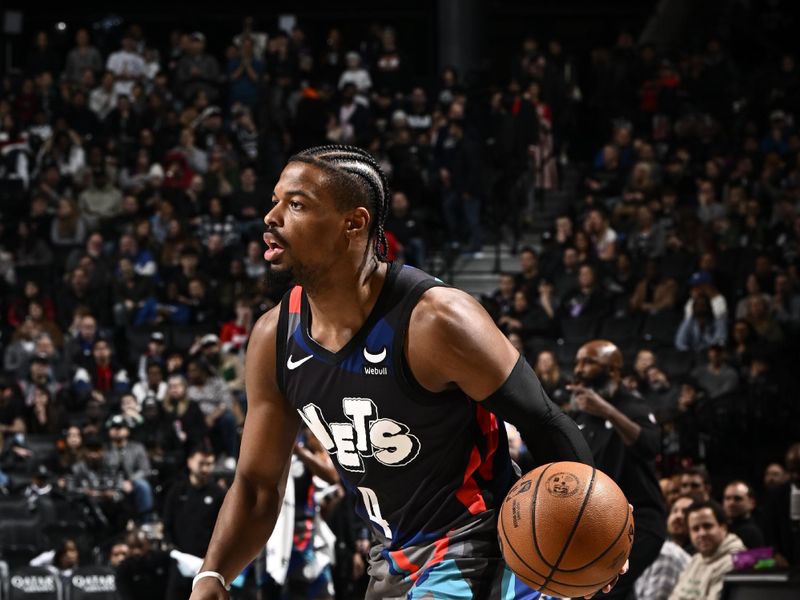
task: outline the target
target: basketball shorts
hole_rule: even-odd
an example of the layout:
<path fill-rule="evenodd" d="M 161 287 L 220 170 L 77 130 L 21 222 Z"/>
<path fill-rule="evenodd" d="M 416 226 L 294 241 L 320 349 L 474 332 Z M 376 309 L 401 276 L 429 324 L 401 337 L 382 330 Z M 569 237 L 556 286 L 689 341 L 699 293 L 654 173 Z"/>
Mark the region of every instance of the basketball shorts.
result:
<path fill-rule="evenodd" d="M 378 544 L 371 548 L 369 572 L 370 580 L 365 600 L 544 600 L 550 598 L 527 586 L 507 567 L 501 556 L 497 540 L 495 511 L 486 511 L 466 525 L 449 531 L 444 537 L 431 542 L 407 546 L 401 549 L 390 550 Z"/>

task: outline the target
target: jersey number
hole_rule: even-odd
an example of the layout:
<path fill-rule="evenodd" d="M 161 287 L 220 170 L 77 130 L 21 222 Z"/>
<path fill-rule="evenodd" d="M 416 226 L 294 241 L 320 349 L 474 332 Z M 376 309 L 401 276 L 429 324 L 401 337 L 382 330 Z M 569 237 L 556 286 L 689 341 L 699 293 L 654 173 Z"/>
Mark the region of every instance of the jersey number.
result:
<path fill-rule="evenodd" d="M 388 539 L 392 539 L 392 533 L 388 522 L 382 517 L 376 494 L 371 488 L 363 487 L 358 487 L 361 494 L 364 505 L 370 520 L 381 528 L 384 534 Z"/>

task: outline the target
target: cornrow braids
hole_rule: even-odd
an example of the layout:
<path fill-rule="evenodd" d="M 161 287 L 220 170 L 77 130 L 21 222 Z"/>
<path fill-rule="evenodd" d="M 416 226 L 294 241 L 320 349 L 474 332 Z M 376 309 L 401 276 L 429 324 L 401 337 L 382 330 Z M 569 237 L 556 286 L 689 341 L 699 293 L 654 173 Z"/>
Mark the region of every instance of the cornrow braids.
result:
<path fill-rule="evenodd" d="M 373 224 L 370 228 L 370 238 L 374 238 L 374 249 L 379 260 L 387 262 L 388 244 L 384 228 L 389 206 L 389 188 L 387 178 L 379 164 L 369 152 L 354 146 L 336 144 L 309 148 L 290 157 L 288 162 L 303 162 L 317 166 L 344 178 L 359 189 L 363 189 L 367 194 L 367 204 L 373 215 Z"/>

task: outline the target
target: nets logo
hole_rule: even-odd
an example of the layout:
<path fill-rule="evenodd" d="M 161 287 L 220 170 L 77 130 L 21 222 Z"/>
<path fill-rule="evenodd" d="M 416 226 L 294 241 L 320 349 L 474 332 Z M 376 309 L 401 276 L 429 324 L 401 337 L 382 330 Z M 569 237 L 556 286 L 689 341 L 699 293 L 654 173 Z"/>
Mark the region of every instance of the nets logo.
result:
<path fill-rule="evenodd" d="M 323 418 L 321 409 L 313 403 L 306 404 L 299 413 L 304 422 L 331 455 L 335 455 L 342 468 L 352 472 L 364 472 L 364 459 L 372 457 L 383 465 L 394 467 L 405 466 L 415 459 L 420 450 L 420 443 L 417 437 L 411 434 L 409 427 L 392 419 L 379 418 L 377 408 L 370 398 L 343 398 L 343 413 L 350 422 L 340 423 L 327 423 Z"/>

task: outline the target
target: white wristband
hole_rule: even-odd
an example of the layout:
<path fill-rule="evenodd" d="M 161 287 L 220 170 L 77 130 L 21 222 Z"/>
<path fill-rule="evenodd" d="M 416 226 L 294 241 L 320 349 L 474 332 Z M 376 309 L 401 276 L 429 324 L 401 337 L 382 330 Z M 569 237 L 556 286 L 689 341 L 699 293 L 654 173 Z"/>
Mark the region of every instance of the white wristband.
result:
<path fill-rule="evenodd" d="M 221 583 L 225 590 L 230 590 L 230 585 L 226 584 L 225 578 L 219 573 L 214 571 L 204 571 L 199 573 L 193 578 L 192 585 L 192 592 L 200 579 L 208 577 L 212 577 L 216 579 Z"/>

